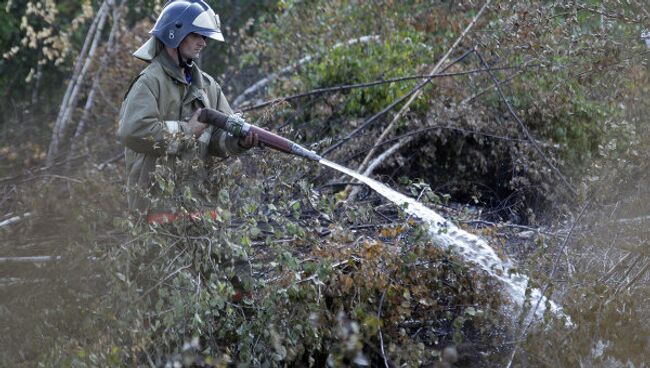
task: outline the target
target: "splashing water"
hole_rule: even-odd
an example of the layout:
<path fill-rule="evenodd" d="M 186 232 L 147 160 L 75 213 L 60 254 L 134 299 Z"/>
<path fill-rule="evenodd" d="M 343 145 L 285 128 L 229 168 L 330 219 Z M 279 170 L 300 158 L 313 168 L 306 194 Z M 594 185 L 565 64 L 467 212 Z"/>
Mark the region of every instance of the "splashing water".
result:
<path fill-rule="evenodd" d="M 355 178 L 364 183 L 389 200 L 402 207 L 404 211 L 423 220 L 429 227 L 429 232 L 435 242 L 440 246 L 453 249 L 467 260 L 476 264 L 491 276 L 501 281 L 504 285 L 508 295 L 516 305 L 521 306 L 525 302 L 528 277 L 516 272 L 509 260 L 504 261 L 498 257 L 495 251 L 482 239 L 459 228 L 432 210 L 417 201 L 391 189 L 378 181 L 365 176 L 325 159 L 320 159 L 320 163 Z M 530 296 L 531 305 L 535 308 L 536 317 L 542 317 L 547 304 L 556 316 L 566 318 L 567 324 L 571 324 L 569 319 L 558 305 L 544 297 L 539 289 L 532 289 Z"/>

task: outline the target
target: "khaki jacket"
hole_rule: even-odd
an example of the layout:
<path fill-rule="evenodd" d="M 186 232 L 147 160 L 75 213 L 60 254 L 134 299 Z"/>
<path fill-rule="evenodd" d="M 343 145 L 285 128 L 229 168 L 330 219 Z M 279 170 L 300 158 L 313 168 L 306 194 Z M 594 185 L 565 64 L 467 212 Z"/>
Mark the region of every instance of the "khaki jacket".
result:
<path fill-rule="evenodd" d="M 203 162 L 211 155 L 223 157 L 243 152 L 236 138 L 224 131 L 209 126 L 198 139 L 193 136 L 187 123 L 195 110 L 204 107 L 214 108 L 225 113 L 233 113 L 219 85 L 207 74 L 201 71 L 195 64 L 192 70 L 192 83 L 188 85 L 182 70 L 166 52 L 162 50 L 139 75 L 127 93 L 120 112 L 118 137 L 125 146 L 125 156 L 127 171 L 127 186 L 129 209 L 145 213 L 149 211 L 179 211 L 179 204 L 173 201 L 159 199 L 160 189 L 155 185 L 152 174 L 157 165 L 163 165 L 171 171 L 177 179 L 173 190 L 179 194 L 196 190 L 207 177 Z M 192 163 L 192 171 L 181 177 L 175 174 L 181 162 Z M 198 193 L 192 193 L 193 199 L 202 198 Z"/>

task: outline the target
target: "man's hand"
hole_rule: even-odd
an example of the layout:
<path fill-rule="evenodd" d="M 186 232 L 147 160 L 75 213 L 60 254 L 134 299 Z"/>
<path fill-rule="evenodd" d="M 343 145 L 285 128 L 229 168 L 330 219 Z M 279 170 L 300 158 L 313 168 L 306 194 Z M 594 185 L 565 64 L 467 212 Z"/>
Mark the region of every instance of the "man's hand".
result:
<path fill-rule="evenodd" d="M 208 126 L 208 124 L 203 123 L 198 120 L 198 118 L 201 112 L 200 108 L 194 112 L 192 116 L 188 122 L 188 125 L 191 131 L 195 137 L 199 137 L 205 130 Z"/>
<path fill-rule="evenodd" d="M 259 139 L 257 133 L 252 133 L 254 134 L 249 134 L 244 138 L 240 138 L 239 142 L 238 140 L 238 145 L 243 148 L 245 149 L 249 149 L 259 144 Z"/>

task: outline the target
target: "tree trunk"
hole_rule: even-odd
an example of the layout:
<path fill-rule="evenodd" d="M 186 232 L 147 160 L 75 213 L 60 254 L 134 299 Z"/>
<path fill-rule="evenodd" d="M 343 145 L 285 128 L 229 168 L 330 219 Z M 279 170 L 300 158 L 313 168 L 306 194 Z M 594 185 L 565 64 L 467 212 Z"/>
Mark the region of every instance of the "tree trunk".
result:
<path fill-rule="evenodd" d="M 91 64 L 105 24 L 109 9 L 113 4 L 113 0 L 107 0 L 100 7 L 90 28 L 80 54 L 75 65 L 75 70 L 67 89 L 54 127 L 46 162 L 47 166 L 51 166 L 59 155 L 59 151 L 70 116 L 73 109 L 76 104 L 81 84 Z"/>
<path fill-rule="evenodd" d="M 105 51 L 101 58 L 99 66 L 93 78 L 93 82 L 85 104 L 83 112 L 73 136 L 70 150 L 68 153 L 68 158 L 72 157 L 79 151 L 81 137 L 84 132 L 86 124 L 88 120 L 95 101 L 95 97 L 100 87 L 101 76 L 107 64 L 109 59 L 113 54 L 114 45 L 117 38 L 117 32 L 119 28 L 122 12 L 124 5 L 113 7 L 113 19 L 112 26 L 106 46 Z"/>

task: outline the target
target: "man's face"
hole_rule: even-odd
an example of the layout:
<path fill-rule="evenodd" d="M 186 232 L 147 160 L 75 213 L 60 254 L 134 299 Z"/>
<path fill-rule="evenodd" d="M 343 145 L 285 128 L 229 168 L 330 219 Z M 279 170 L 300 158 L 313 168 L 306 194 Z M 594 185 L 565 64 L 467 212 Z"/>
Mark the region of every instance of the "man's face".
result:
<path fill-rule="evenodd" d="M 205 37 L 195 33 L 190 33 L 180 44 L 178 47 L 181 55 L 184 59 L 198 59 L 199 55 L 202 50 L 207 44 Z"/>

